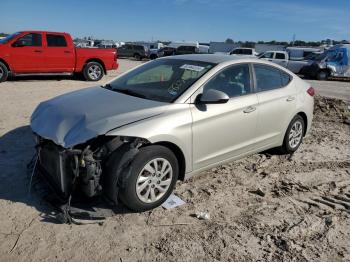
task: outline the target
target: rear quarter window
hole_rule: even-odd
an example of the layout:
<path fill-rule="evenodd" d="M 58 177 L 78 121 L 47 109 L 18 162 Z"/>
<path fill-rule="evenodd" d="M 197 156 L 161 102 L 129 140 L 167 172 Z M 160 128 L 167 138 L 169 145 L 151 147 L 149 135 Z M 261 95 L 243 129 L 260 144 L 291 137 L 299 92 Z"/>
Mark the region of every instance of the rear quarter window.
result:
<path fill-rule="evenodd" d="M 284 87 L 288 85 L 291 80 L 291 76 L 287 73 L 281 70 L 271 66 L 265 65 L 255 64 L 254 67 L 255 74 L 256 80 L 256 84 L 257 92 L 267 91 L 276 89 Z"/>

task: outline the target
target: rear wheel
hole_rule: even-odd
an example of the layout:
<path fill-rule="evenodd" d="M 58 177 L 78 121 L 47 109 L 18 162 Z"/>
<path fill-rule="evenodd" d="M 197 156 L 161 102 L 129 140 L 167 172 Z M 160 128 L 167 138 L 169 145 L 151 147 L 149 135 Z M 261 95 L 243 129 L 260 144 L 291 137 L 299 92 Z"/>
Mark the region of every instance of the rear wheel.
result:
<path fill-rule="evenodd" d="M 151 54 L 150 57 L 151 60 L 157 59 L 159 57 L 155 54 Z"/>
<path fill-rule="evenodd" d="M 317 80 L 327 80 L 329 76 L 329 73 L 327 71 L 323 70 L 322 70 L 318 72 L 316 76 Z"/>
<path fill-rule="evenodd" d="M 7 80 L 8 76 L 9 73 L 7 68 L 6 65 L 1 62 L 0 63 L 0 82 L 5 82 Z"/>
<path fill-rule="evenodd" d="M 97 81 L 101 80 L 104 74 L 104 72 L 103 68 L 101 64 L 97 62 L 90 62 L 86 64 L 83 71 L 84 77 L 87 81 Z"/>
<path fill-rule="evenodd" d="M 139 61 L 143 60 L 142 59 L 141 55 L 137 53 L 135 55 L 134 53 L 134 58 Z"/>
<path fill-rule="evenodd" d="M 305 132 L 305 124 L 303 119 L 300 115 L 296 115 L 292 120 L 288 127 L 286 132 L 281 150 L 283 153 L 288 154 L 294 153 L 299 147 L 302 142 L 303 137 Z"/>

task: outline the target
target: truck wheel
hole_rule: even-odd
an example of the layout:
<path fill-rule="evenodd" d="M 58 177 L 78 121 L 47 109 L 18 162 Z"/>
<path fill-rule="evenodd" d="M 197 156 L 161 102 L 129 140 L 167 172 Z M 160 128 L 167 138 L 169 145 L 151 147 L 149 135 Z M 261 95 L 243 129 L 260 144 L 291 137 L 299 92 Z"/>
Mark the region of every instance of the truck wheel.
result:
<path fill-rule="evenodd" d="M 119 179 L 117 172 L 119 164 L 118 162 L 119 158 L 116 154 L 116 159 L 112 159 L 111 167 L 108 172 L 109 180 L 113 182 L 108 185 L 120 185 L 118 196 L 125 206 L 134 211 L 140 212 L 152 209 L 162 204 L 169 196 L 172 192 L 177 180 L 179 171 L 177 158 L 171 150 L 163 146 L 155 145 L 140 148 L 139 152 L 134 157 L 130 163 L 121 171 Z M 120 181 L 116 183 L 115 179 Z M 111 190 L 118 190 L 115 188 Z"/>
<path fill-rule="evenodd" d="M 101 64 L 97 62 L 90 62 L 86 64 L 83 71 L 84 78 L 88 81 L 97 81 L 101 80 L 104 74 L 104 70 Z"/>
<path fill-rule="evenodd" d="M 318 72 L 316 76 L 317 80 L 319 80 L 323 81 L 328 79 L 329 75 L 329 73 L 327 71 L 323 70 L 322 70 Z"/>
<path fill-rule="evenodd" d="M 155 54 L 151 54 L 150 57 L 151 60 L 157 59 L 159 57 Z"/>
<path fill-rule="evenodd" d="M 138 53 L 134 54 L 134 58 L 139 61 L 143 60 L 141 59 L 143 58 L 139 55 L 141 54 L 136 54 Z"/>
<path fill-rule="evenodd" d="M 5 82 L 7 80 L 9 73 L 7 68 L 6 65 L 1 62 L 0 63 L 0 82 Z"/>

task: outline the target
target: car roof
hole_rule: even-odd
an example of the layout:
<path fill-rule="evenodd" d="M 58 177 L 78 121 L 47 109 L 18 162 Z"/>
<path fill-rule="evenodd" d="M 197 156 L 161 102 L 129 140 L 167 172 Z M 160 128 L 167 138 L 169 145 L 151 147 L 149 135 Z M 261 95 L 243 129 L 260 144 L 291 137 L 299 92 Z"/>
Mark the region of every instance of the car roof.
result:
<path fill-rule="evenodd" d="M 230 61 L 239 61 L 239 60 L 248 62 L 249 61 L 261 61 L 254 58 L 250 58 L 238 56 L 231 55 L 217 54 L 191 54 L 187 55 L 180 55 L 167 57 L 161 58 L 164 59 L 171 59 L 188 60 L 212 63 L 218 64 Z"/>
<path fill-rule="evenodd" d="M 69 34 L 65 32 L 61 32 L 47 31 L 31 30 L 22 30 L 24 31 L 19 31 L 19 33 L 39 33 L 37 34 L 41 33 L 54 34 Z"/>

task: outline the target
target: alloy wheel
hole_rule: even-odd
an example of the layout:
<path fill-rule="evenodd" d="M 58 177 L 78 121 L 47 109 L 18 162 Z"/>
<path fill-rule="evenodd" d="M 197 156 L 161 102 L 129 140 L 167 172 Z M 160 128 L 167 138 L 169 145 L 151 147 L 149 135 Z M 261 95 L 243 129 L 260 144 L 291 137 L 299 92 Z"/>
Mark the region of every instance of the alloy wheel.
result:
<path fill-rule="evenodd" d="M 95 80 L 99 79 L 102 73 L 102 71 L 100 67 L 96 65 L 93 65 L 88 68 L 88 73 L 89 77 L 93 80 Z"/>
<path fill-rule="evenodd" d="M 137 179 L 136 186 L 136 192 L 139 199 L 140 200 L 145 203 L 153 203 L 157 201 L 165 195 L 169 188 L 172 182 L 173 172 L 172 166 L 169 161 L 163 158 L 157 158 L 148 162 L 143 168 L 139 174 Z"/>
<path fill-rule="evenodd" d="M 303 125 L 300 121 L 296 121 L 292 126 L 292 127 L 289 134 L 289 146 L 293 149 L 297 147 L 300 143 L 302 139 L 303 131 Z"/>

